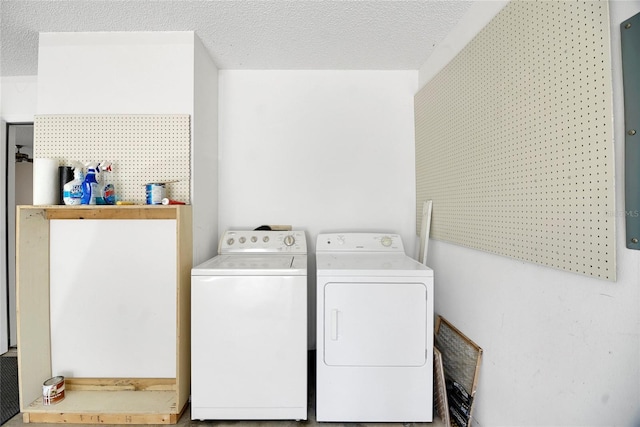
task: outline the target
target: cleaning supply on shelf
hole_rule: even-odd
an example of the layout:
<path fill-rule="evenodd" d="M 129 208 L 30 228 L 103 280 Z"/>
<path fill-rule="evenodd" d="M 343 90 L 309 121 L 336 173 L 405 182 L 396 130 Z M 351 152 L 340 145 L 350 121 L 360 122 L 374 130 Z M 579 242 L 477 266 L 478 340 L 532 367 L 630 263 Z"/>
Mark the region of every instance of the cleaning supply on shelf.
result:
<path fill-rule="evenodd" d="M 174 200 L 164 197 L 161 202 L 163 206 L 164 205 L 184 205 L 187 203 L 180 201 Z"/>
<path fill-rule="evenodd" d="M 59 166 L 58 170 L 59 172 L 59 197 L 58 204 L 61 205 L 65 204 L 64 201 L 64 185 L 74 180 L 74 176 L 73 167 L 64 165 L 66 166 Z"/>
<path fill-rule="evenodd" d="M 87 173 L 84 179 L 82 187 L 83 191 L 82 200 L 81 205 L 89 205 L 104 204 L 104 200 L 97 180 L 98 164 L 96 163 L 87 163 Z"/>
<path fill-rule="evenodd" d="M 116 197 L 115 188 L 112 179 L 113 166 L 111 162 L 102 162 L 100 165 L 100 169 L 102 176 L 102 196 L 105 204 L 112 205 L 116 203 Z"/>
<path fill-rule="evenodd" d="M 166 187 L 165 183 L 145 183 L 146 204 L 151 205 L 161 205 L 166 193 Z"/>
<path fill-rule="evenodd" d="M 82 204 L 84 175 L 83 170 L 83 165 L 78 162 L 73 162 L 72 166 L 74 174 L 74 179 L 63 186 L 63 201 L 65 205 L 78 205 Z"/>

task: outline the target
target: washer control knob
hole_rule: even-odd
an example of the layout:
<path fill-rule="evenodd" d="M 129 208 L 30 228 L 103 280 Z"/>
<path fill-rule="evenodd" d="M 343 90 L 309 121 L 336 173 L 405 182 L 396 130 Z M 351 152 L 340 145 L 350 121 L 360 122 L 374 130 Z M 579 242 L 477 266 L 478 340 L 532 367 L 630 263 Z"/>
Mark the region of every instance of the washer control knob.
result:
<path fill-rule="evenodd" d="M 236 241 L 232 238 L 228 238 L 230 239 L 227 239 L 227 245 L 230 246 L 234 244 L 235 242 Z"/>
<path fill-rule="evenodd" d="M 284 237 L 284 244 L 289 247 L 295 244 L 295 237 L 292 235 L 288 235 Z"/>
<path fill-rule="evenodd" d="M 381 244 L 386 247 L 390 247 L 393 242 L 392 238 L 388 236 L 383 236 L 381 239 Z"/>
<path fill-rule="evenodd" d="M 243 236 L 239 238 L 239 242 L 242 244 L 244 244 L 246 242 L 246 238 Z"/>
<path fill-rule="evenodd" d="M 254 243 L 258 242 L 257 241 L 257 237 L 256 236 L 252 236 L 251 238 L 251 242 Z"/>
<path fill-rule="evenodd" d="M 269 242 L 269 236 L 264 236 L 262 240 L 266 243 Z"/>

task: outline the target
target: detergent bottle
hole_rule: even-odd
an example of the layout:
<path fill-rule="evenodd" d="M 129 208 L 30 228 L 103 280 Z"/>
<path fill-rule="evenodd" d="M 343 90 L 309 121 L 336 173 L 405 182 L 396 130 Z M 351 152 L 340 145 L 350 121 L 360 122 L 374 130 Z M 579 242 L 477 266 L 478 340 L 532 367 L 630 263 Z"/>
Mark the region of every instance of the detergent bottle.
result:
<path fill-rule="evenodd" d="M 78 205 L 82 204 L 84 174 L 83 173 L 83 165 L 78 162 L 73 162 L 72 166 L 74 169 L 74 179 L 63 186 L 63 201 L 65 205 Z"/>
<path fill-rule="evenodd" d="M 81 201 L 81 205 L 89 205 L 104 204 L 104 203 L 98 183 L 97 179 L 98 163 L 87 163 L 87 173 L 84 179 L 82 186 L 83 193 Z"/>

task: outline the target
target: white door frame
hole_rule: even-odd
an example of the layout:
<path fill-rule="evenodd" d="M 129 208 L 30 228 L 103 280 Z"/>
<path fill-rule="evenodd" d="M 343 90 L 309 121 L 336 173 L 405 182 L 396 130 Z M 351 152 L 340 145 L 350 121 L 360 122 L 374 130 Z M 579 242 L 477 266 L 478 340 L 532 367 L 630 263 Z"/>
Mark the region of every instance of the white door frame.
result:
<path fill-rule="evenodd" d="M 7 139 L 9 125 L 25 125 L 33 123 L 34 116 L 12 116 L 1 119 L 0 131 L 2 140 L 0 147 L 0 354 L 6 353 L 9 347 L 17 346 L 17 332 L 15 263 L 11 260 L 15 260 L 15 162 L 8 162 L 7 154 L 16 152 L 9 149 L 8 145 L 13 143 Z"/>
<path fill-rule="evenodd" d="M 6 203 L 3 202 L 6 200 L 7 166 L 6 156 L 7 148 L 7 133 L 8 127 L 5 121 L 0 118 L 0 211 L 0 354 L 4 354 L 8 351 L 9 341 L 8 293 L 7 279 L 6 244 L 7 240 L 6 213 Z"/>

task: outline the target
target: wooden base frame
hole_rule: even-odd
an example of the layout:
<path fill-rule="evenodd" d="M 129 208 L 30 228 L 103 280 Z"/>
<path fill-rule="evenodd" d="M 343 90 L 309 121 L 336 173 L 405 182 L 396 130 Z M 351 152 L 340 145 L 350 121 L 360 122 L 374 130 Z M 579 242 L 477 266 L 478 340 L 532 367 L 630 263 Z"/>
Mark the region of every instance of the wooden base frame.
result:
<path fill-rule="evenodd" d="M 24 423 L 138 424 L 176 424 L 187 406 L 190 390 L 190 273 L 192 265 L 192 215 L 190 205 L 177 206 L 18 206 L 17 211 L 16 279 L 17 283 L 18 347 L 18 377 L 20 392 L 20 406 Z M 176 378 L 65 378 L 65 399 L 53 405 L 44 405 L 42 401 L 42 385 L 45 380 L 52 377 L 49 308 L 49 223 L 51 219 L 151 220 L 158 219 L 176 219 L 176 296 Z"/>

